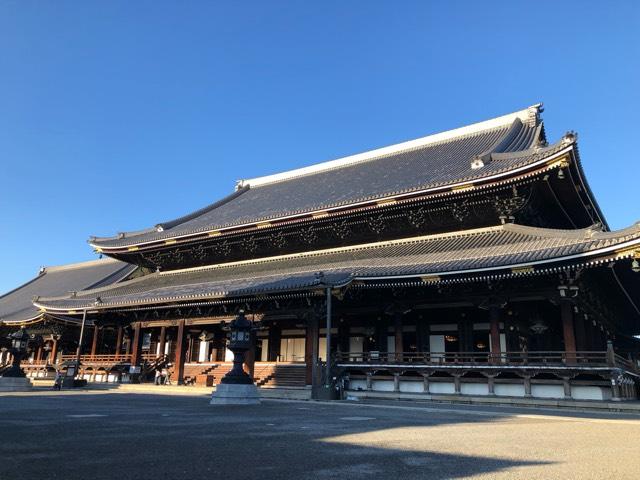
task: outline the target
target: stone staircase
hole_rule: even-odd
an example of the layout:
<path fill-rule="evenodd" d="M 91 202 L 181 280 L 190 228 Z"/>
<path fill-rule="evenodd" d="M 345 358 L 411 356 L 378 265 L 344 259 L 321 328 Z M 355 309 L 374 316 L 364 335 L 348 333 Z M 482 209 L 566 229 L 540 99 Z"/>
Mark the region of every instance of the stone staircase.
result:
<path fill-rule="evenodd" d="M 254 372 L 254 380 L 257 386 L 266 388 L 289 387 L 305 387 L 306 383 L 306 373 L 304 365 L 269 363 L 259 363 L 255 363 Z M 185 384 L 202 386 L 198 379 L 199 375 L 212 375 L 214 378 L 214 384 L 219 384 L 221 380 L 232 368 L 232 363 L 228 362 L 222 362 L 214 364 L 185 364 L 184 377 Z"/>
<path fill-rule="evenodd" d="M 274 365 L 266 365 L 259 369 L 256 365 L 256 370 L 254 376 L 257 387 L 269 388 L 287 387 L 305 387 L 306 383 L 306 370 L 304 365 L 296 365 L 276 364 Z"/>
<path fill-rule="evenodd" d="M 203 365 L 199 364 L 185 364 L 183 377 L 185 385 L 196 385 L 197 375 L 208 375 L 214 370 L 218 368 L 218 364 L 207 364 Z"/>
<path fill-rule="evenodd" d="M 215 364 L 185 364 L 184 377 L 183 375 L 185 385 L 201 385 L 198 382 L 198 376 L 203 375 L 212 375 L 214 378 L 214 383 L 219 384 L 222 378 L 232 369 L 232 363 L 217 363 Z"/>

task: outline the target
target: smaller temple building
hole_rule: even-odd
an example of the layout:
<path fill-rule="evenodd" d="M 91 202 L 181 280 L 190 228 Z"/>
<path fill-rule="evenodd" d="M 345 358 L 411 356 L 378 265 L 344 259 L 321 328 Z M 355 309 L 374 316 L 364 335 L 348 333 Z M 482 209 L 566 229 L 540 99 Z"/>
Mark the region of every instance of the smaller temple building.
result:
<path fill-rule="evenodd" d="M 54 377 L 56 366 L 75 356 L 78 346 L 81 320 L 76 316 L 46 314 L 32 303 L 42 296 L 70 294 L 87 289 L 103 287 L 131 277 L 139 267 L 109 258 L 85 262 L 51 267 L 42 267 L 35 278 L 0 297 L 0 376 L 3 368 L 10 364 L 10 354 L 5 344 L 7 335 L 23 327 L 31 338 L 29 345 L 29 353 L 22 365 L 27 375 L 34 377 Z M 87 354 L 95 353 L 100 346 L 96 336 L 95 341 L 85 343 L 84 347 Z M 113 332 L 105 331 L 101 340 L 104 345 L 111 345 L 113 341 Z M 91 329 L 96 329 L 90 319 L 86 325 Z"/>

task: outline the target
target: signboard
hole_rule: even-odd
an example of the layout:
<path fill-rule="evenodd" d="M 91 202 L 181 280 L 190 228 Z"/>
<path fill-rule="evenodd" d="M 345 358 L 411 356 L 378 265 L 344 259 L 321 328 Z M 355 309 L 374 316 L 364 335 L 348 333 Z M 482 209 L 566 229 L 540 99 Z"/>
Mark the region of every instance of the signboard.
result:
<path fill-rule="evenodd" d="M 132 374 L 139 374 L 141 371 L 141 367 L 139 366 L 130 366 L 129 369 L 129 373 Z"/>

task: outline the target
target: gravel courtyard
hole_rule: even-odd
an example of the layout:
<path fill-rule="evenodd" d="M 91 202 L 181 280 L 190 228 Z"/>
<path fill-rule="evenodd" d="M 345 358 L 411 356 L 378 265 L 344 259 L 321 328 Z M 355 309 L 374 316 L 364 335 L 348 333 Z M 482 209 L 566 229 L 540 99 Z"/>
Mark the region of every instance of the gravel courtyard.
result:
<path fill-rule="evenodd" d="M 360 404 L 265 401 L 264 405 L 247 407 L 210 407 L 205 396 L 180 396 L 91 391 L 54 393 L 44 392 L 0 396 L 0 479 L 5 480 L 54 478 L 67 479 L 316 479 L 451 479 L 466 478 L 489 479 L 636 479 L 640 477 L 640 418 L 627 415 L 606 415 L 499 408 L 401 404 L 369 405 Z"/>

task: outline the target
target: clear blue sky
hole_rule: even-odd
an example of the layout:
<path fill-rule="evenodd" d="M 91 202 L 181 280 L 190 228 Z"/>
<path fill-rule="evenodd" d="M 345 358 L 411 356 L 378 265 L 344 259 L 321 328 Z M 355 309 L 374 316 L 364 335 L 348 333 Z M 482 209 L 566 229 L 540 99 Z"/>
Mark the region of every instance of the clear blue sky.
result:
<path fill-rule="evenodd" d="M 638 117 L 640 110 L 640 1 L 497 1 L 309 2 L 49 1 L 3 0 L 0 7 L 0 293 L 33 277 L 39 267 L 95 258 L 86 241 L 88 237 L 144 228 L 197 209 L 232 191 L 236 179 L 289 169 L 410 139 L 503 114 L 543 101 L 548 135 L 553 142 L 569 129 L 579 132 L 580 151 L 589 181 L 613 229 L 639 221 Z"/>

